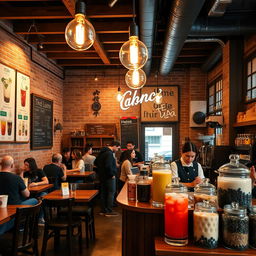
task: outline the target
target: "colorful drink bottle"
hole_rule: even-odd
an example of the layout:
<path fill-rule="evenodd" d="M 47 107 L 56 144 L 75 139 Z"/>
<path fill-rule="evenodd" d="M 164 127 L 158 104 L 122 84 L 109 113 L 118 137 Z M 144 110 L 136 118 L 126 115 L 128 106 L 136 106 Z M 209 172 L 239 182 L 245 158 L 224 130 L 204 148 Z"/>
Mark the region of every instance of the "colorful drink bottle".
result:
<path fill-rule="evenodd" d="M 173 178 L 173 184 L 166 187 L 165 200 L 165 242 L 171 245 L 178 246 L 185 246 L 188 242 L 188 199 L 187 188 L 183 185 L 179 183 L 179 178 Z"/>

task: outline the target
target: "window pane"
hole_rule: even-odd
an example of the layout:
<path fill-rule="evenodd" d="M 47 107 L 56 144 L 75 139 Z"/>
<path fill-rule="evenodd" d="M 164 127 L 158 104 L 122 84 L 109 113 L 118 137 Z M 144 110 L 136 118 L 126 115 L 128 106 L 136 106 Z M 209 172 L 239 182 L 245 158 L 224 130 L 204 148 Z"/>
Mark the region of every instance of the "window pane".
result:
<path fill-rule="evenodd" d="M 209 89 L 209 95 L 214 95 L 214 86 L 211 86 Z"/>
<path fill-rule="evenodd" d="M 250 75 L 247 79 L 247 90 L 251 89 L 251 77 Z"/>
<path fill-rule="evenodd" d="M 213 110 L 213 106 L 209 106 L 209 112 L 213 112 L 214 108 Z"/>
<path fill-rule="evenodd" d="M 252 61 L 252 73 L 255 72 L 256 72 L 256 56 Z"/>
<path fill-rule="evenodd" d="M 251 68 L 251 66 L 252 62 L 250 62 L 252 61 L 248 62 L 247 67 L 247 75 L 250 75 L 252 73 Z"/>
<path fill-rule="evenodd" d="M 212 95 L 209 99 L 209 105 L 213 105 L 214 102 L 213 101 L 214 97 Z"/>
<path fill-rule="evenodd" d="M 251 98 L 251 91 L 247 91 L 247 96 L 246 100 L 250 100 Z"/>
<path fill-rule="evenodd" d="M 255 72 L 252 76 L 252 87 L 256 87 L 256 74 Z"/>
<path fill-rule="evenodd" d="M 252 90 L 252 99 L 255 99 L 256 97 L 256 88 Z"/>

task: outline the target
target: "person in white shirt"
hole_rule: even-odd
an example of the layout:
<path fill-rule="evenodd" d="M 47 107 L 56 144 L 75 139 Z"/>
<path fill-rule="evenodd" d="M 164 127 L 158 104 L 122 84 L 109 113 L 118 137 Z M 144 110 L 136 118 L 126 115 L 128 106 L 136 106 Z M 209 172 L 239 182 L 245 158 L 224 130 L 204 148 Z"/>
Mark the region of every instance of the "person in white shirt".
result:
<path fill-rule="evenodd" d="M 94 164 L 94 160 L 95 162 L 96 157 L 92 155 L 92 147 L 91 145 L 87 145 L 85 148 L 85 154 L 83 155 L 83 159 L 85 164 L 88 164 L 93 166 Z"/>
<path fill-rule="evenodd" d="M 197 153 L 197 149 L 195 145 L 192 142 L 188 141 L 183 145 L 181 158 L 171 163 L 171 168 L 173 176 L 174 177 L 178 177 L 180 178 L 180 182 L 187 186 L 192 188 L 201 183 L 203 178 L 205 178 L 203 170 L 199 162 L 194 161 Z"/>
<path fill-rule="evenodd" d="M 83 162 L 81 151 L 80 151 L 77 149 L 75 149 L 72 153 L 72 158 L 75 160 L 72 160 L 72 169 L 79 169 L 79 171 L 83 172 L 84 170 L 84 160 Z"/>

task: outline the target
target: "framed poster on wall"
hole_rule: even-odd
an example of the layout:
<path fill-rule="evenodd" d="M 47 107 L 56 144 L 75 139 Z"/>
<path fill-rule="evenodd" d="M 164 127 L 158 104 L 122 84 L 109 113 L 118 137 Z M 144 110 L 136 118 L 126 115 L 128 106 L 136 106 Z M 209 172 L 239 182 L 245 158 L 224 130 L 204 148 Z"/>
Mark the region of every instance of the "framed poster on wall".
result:
<path fill-rule="evenodd" d="M 16 77 L 15 70 L 7 66 L 0 63 L 0 142 L 13 142 L 15 138 L 15 134 L 14 129 L 15 125 L 15 88 L 16 84 L 15 81 Z"/>
<path fill-rule="evenodd" d="M 151 101 L 143 102 L 141 105 L 141 122 L 178 122 L 179 120 L 179 97 L 178 92 L 179 94 L 178 86 L 158 86 L 159 89 L 161 89 L 162 95 L 162 100 L 161 104 L 156 104 L 155 101 Z M 157 92 L 157 87 L 153 86 L 142 87 L 141 92 L 142 94 L 146 94 L 150 95 L 153 91 Z"/>
<path fill-rule="evenodd" d="M 17 72 L 16 83 L 16 141 L 19 142 L 27 142 L 29 141 L 30 133 L 30 78 L 27 76 L 19 72 Z"/>

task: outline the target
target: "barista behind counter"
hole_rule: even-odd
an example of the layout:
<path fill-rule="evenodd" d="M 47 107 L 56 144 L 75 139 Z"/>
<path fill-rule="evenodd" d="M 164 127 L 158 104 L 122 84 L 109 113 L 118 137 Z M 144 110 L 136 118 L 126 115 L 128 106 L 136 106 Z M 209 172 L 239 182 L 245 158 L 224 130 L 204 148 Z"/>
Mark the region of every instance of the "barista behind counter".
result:
<path fill-rule="evenodd" d="M 204 178 L 204 173 L 200 163 L 194 161 L 197 153 L 197 148 L 192 142 L 188 141 L 183 145 L 181 158 L 171 163 L 171 168 L 173 175 L 173 177 L 178 177 L 180 178 L 180 182 L 187 186 L 190 191 L 192 191 L 194 187 L 198 184 L 200 184 L 205 177 Z"/>

